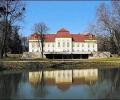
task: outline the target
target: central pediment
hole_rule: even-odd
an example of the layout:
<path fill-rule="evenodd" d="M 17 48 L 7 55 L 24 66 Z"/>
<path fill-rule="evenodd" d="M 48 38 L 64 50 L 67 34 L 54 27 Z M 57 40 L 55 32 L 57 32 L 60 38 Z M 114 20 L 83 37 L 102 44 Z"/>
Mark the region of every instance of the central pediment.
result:
<path fill-rule="evenodd" d="M 71 37 L 71 35 L 69 31 L 63 28 L 58 31 L 57 32 L 56 37 Z"/>

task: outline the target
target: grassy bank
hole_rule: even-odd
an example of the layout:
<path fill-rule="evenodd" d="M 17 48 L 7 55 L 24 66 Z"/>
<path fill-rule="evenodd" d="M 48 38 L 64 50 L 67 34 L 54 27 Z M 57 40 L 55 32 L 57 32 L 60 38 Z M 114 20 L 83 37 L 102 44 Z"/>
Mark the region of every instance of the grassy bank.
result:
<path fill-rule="evenodd" d="M 120 58 L 109 58 L 93 59 L 81 59 L 65 60 L 56 60 L 42 59 L 26 60 L 16 59 L 4 58 L 6 59 L 2 59 L 0 62 L 0 64 L 1 70 L 5 69 L 9 70 L 24 69 L 35 69 L 39 68 L 50 69 L 72 69 L 77 68 L 75 69 L 86 68 L 107 68 L 120 67 Z"/>

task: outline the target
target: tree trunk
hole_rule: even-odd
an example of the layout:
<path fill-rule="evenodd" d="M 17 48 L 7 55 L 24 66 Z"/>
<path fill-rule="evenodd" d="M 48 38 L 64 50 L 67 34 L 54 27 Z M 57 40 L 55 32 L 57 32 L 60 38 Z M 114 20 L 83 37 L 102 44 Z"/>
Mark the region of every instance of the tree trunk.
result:
<path fill-rule="evenodd" d="M 5 57 L 8 57 L 6 51 L 5 53 Z"/>
<path fill-rule="evenodd" d="M 5 45 L 4 53 L 5 57 L 9 57 L 7 55 L 7 47 Z"/>
<path fill-rule="evenodd" d="M 73 71 L 73 67 L 72 70 L 72 84 L 74 82 Z"/>
<path fill-rule="evenodd" d="M 43 57 L 43 46 L 42 48 L 42 59 Z"/>
<path fill-rule="evenodd" d="M 4 51 L 0 50 L 0 59 L 3 59 L 3 52 Z"/>
<path fill-rule="evenodd" d="M 43 53 L 44 43 L 44 39 L 42 35 L 41 44 L 42 49 L 41 47 L 42 50 L 41 53 L 42 55 L 42 59 L 43 57 Z"/>

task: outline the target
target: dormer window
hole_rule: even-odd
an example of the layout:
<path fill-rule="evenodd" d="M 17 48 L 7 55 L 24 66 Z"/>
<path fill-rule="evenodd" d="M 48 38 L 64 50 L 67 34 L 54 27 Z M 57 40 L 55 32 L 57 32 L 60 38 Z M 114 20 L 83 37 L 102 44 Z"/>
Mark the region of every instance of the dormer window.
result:
<path fill-rule="evenodd" d="M 89 38 L 92 39 L 93 35 L 91 34 L 90 33 Z"/>

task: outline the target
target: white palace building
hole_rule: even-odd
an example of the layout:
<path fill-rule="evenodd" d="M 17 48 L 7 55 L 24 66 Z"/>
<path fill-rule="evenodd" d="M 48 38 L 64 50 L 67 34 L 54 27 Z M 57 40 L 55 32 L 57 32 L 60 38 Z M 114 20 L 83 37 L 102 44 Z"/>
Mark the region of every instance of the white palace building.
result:
<path fill-rule="evenodd" d="M 61 29 L 55 34 L 45 34 L 44 37 L 44 44 L 43 51 L 44 51 L 43 53 L 45 57 L 50 58 L 59 58 L 57 59 L 66 58 L 64 59 L 71 58 L 88 58 L 90 54 L 91 56 L 93 52 L 97 52 L 97 41 L 95 35 L 91 34 L 92 33 L 80 34 L 75 34 L 71 33 L 67 30 L 63 28 Z M 42 47 L 41 49 L 40 34 L 36 33 L 35 33 L 33 34 L 29 37 L 29 52 L 34 52 L 39 53 L 37 52 L 41 53 Z"/>

